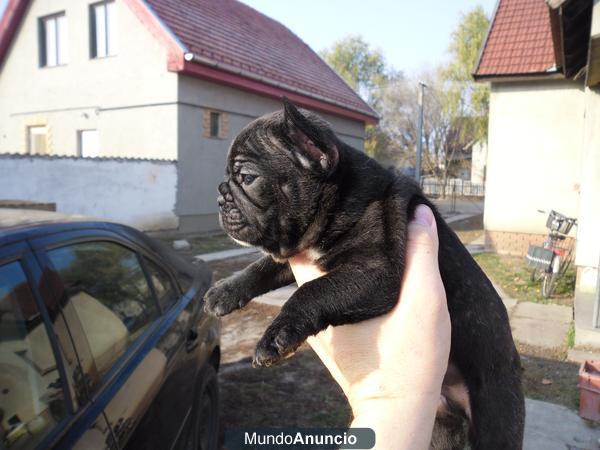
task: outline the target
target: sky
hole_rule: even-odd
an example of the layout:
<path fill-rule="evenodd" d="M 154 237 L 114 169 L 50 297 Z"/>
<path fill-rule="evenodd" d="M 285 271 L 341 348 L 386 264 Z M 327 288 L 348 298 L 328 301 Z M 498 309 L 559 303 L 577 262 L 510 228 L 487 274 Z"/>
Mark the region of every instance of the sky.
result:
<path fill-rule="evenodd" d="M 362 0 L 241 0 L 245 3 L 284 24 L 315 50 L 319 51 L 330 46 L 336 41 L 352 34 L 359 34 L 374 47 L 382 51 L 388 62 L 395 68 L 403 71 L 408 75 L 433 67 L 444 61 L 450 35 L 459 22 L 462 14 L 480 4 L 491 17 L 496 0 Z M 8 0 L 0 0 L 0 17 L 4 10 Z"/>
<path fill-rule="evenodd" d="M 399 0 L 307 0 L 300 1 L 284 0 L 241 0 L 245 3 L 284 24 L 307 43 L 314 50 L 319 51 L 332 45 L 335 41 L 351 34 L 361 35 L 368 43 L 381 50 L 388 62 L 395 68 L 403 71 L 408 75 L 436 66 L 444 60 L 451 33 L 459 23 L 462 14 L 467 12 L 480 4 L 490 17 L 493 12 L 496 0 L 424 0 L 417 1 Z"/>

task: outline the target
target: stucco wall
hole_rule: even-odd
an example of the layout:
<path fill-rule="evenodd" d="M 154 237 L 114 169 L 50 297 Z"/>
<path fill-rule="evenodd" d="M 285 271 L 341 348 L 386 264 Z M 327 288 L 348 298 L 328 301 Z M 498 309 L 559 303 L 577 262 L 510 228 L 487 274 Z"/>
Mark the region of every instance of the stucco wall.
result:
<path fill-rule="evenodd" d="M 92 60 L 89 53 L 89 3 L 78 0 L 38 0 L 31 2 L 0 73 L 0 153 L 26 153 L 27 125 L 45 125 L 49 126 L 48 143 L 51 154 L 62 155 L 77 155 L 77 130 L 98 129 L 101 155 L 172 159 L 177 158 L 177 74 L 166 71 L 167 57 L 165 48 L 159 43 L 126 5 L 117 0 L 117 25 L 118 43 L 116 55 Z M 65 66 L 39 68 L 38 50 L 38 18 L 65 10 L 68 27 L 69 61 Z"/>
<path fill-rule="evenodd" d="M 176 199 L 177 171 L 176 163 L 165 161 L 154 161 L 105 159 L 38 157 L 0 155 L 0 198 L 55 203 L 59 212 L 85 215 L 104 218 L 131 225 L 143 230 L 161 230 L 178 228 L 178 220 L 174 212 Z"/>
<path fill-rule="evenodd" d="M 218 228 L 216 199 L 217 195 L 216 189 L 224 174 L 227 152 L 233 139 L 245 125 L 254 119 L 269 112 L 282 108 L 281 102 L 236 89 L 204 81 L 199 79 L 182 76 L 179 81 L 179 97 L 180 101 L 178 119 L 179 163 L 180 177 L 176 211 L 180 218 L 181 229 L 185 231 L 198 231 Z M 330 122 L 340 138 L 351 145 L 362 150 L 364 146 L 364 123 L 326 114 L 320 114 Z M 203 114 L 206 109 L 216 109 L 228 115 L 228 135 L 223 139 L 203 138 Z"/>
<path fill-rule="evenodd" d="M 583 145 L 583 156 L 579 218 L 579 226 L 577 232 L 578 243 L 576 265 L 598 268 L 600 257 L 600 134 L 600 88 L 586 88 L 585 97 L 585 109 L 586 115 Z M 586 281 L 586 285 L 595 285 L 595 272 Z"/>
<path fill-rule="evenodd" d="M 546 215 L 538 213 L 538 209 L 547 210 L 554 209 L 569 216 L 577 217 L 579 212 L 579 192 L 581 181 L 582 147 L 584 112 L 583 84 L 561 80 L 512 83 L 494 83 L 491 89 L 484 224 L 485 230 L 509 232 L 546 234 Z"/>
<path fill-rule="evenodd" d="M 473 145 L 472 149 L 471 172 L 470 176 L 470 180 L 472 184 L 480 185 L 484 185 L 486 176 L 487 154 L 487 142 L 480 141 Z"/>

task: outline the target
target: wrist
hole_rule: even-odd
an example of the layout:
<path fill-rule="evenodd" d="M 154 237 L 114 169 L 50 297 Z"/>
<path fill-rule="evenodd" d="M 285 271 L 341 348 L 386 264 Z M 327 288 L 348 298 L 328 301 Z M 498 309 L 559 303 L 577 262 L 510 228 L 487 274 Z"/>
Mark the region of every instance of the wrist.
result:
<path fill-rule="evenodd" d="M 439 394 L 422 394 L 398 398 L 364 400 L 353 406 L 354 418 L 351 426 L 355 428 L 371 428 L 375 432 L 376 440 L 375 449 L 380 450 L 425 450 L 429 448 L 436 412 L 441 398 Z"/>

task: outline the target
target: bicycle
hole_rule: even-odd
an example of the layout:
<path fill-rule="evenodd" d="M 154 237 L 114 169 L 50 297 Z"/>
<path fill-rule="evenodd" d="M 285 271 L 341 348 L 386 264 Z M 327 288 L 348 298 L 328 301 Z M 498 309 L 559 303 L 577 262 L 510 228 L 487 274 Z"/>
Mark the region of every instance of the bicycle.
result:
<path fill-rule="evenodd" d="M 533 245 L 529 245 L 526 259 L 528 266 L 532 268 L 531 277 L 532 281 L 542 281 L 542 294 L 544 298 L 550 298 L 553 294 L 556 288 L 559 278 L 563 276 L 566 272 L 573 260 L 573 242 L 566 245 L 564 243 L 572 227 L 577 224 L 577 219 L 568 217 L 551 209 L 546 222 L 546 227 L 550 230 L 542 246 Z M 545 214 L 547 212 L 539 209 L 538 212 Z"/>

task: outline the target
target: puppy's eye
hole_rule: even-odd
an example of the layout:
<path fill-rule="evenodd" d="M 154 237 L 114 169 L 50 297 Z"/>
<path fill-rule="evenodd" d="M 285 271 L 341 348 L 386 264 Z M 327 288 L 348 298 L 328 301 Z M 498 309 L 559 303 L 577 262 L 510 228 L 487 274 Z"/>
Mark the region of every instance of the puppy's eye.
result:
<path fill-rule="evenodd" d="M 243 184 L 248 185 L 252 184 L 255 180 L 257 177 L 256 175 L 246 174 L 241 174 L 241 176 Z"/>

